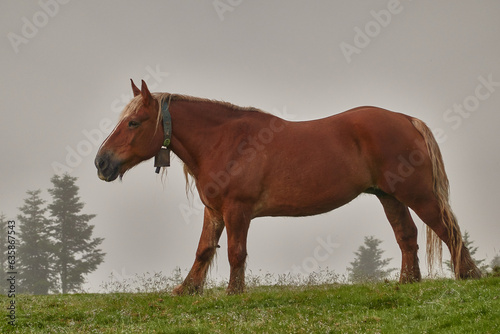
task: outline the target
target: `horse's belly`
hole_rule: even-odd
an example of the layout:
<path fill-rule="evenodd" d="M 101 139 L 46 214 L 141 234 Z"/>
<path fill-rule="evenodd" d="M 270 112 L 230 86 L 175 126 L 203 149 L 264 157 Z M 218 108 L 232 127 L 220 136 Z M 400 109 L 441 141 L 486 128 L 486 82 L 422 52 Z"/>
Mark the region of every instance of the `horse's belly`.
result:
<path fill-rule="evenodd" d="M 355 198 L 366 189 L 360 185 L 347 183 L 337 184 L 331 184 L 325 183 L 320 186 L 303 186 L 291 184 L 283 186 L 281 189 L 274 189 L 270 191 L 266 191 L 259 202 L 256 208 L 256 216 L 307 216 L 319 214 L 327 212 L 346 204 Z"/>

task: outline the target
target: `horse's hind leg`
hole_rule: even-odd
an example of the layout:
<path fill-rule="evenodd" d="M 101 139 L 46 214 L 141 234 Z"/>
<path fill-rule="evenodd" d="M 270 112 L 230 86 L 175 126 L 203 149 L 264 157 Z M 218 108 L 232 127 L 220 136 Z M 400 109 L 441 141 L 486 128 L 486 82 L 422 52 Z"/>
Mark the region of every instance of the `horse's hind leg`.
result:
<path fill-rule="evenodd" d="M 459 227 L 455 217 L 450 208 L 448 203 L 444 203 L 443 209 L 440 205 L 436 195 L 430 195 L 415 202 L 409 205 L 422 220 L 426 224 L 427 224 L 448 247 L 450 252 L 456 278 L 477 278 L 481 277 L 481 273 L 472 259 L 468 250 L 463 241 Z M 429 235 L 428 237 L 428 251 L 431 250 L 427 257 L 432 261 L 433 244 L 429 244 Z"/>
<path fill-rule="evenodd" d="M 397 241 L 402 253 L 402 259 L 400 279 L 400 283 L 407 283 L 421 280 L 421 275 L 419 267 L 419 262 L 417 254 L 418 249 L 417 238 L 417 229 L 412 219 L 407 206 L 406 206 L 395 198 L 386 194 L 376 194 L 382 204 L 386 215 L 394 231 Z"/>
<path fill-rule="evenodd" d="M 181 284 L 174 289 L 172 293 L 175 295 L 202 293 L 208 269 L 216 252 L 221 234 L 224 228 L 224 223 L 222 218 L 205 207 L 203 228 L 198 247 L 194 264 L 182 284 Z"/>

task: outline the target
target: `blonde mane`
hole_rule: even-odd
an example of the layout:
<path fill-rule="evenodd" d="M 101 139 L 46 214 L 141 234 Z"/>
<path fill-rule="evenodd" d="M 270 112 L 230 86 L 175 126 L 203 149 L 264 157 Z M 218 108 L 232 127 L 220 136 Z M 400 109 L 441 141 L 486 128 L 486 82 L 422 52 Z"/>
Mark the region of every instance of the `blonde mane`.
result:
<path fill-rule="evenodd" d="M 158 115 L 158 121 L 161 117 L 161 105 L 168 100 L 168 104 L 172 101 L 185 101 L 203 103 L 215 103 L 236 111 L 240 111 L 263 112 L 262 110 L 252 107 L 241 107 L 228 102 L 196 97 L 185 95 L 166 93 L 151 93 L 152 97 L 157 101 L 159 106 Z M 139 109 L 143 102 L 142 96 L 138 95 L 132 99 L 122 112 L 119 119 L 120 121 L 129 116 L 136 113 Z"/>

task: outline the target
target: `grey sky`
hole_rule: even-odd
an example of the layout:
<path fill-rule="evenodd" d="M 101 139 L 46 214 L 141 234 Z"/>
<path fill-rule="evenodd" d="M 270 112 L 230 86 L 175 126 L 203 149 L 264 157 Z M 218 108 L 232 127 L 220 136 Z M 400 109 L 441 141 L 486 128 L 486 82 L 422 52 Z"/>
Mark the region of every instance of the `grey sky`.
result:
<path fill-rule="evenodd" d="M 180 161 L 174 160 L 164 184 L 154 172 L 152 160 L 142 164 L 125 175 L 122 183 L 106 184 L 97 178 L 93 160 L 99 144 L 116 122 L 119 113 L 131 94 L 129 80 L 146 80 L 153 91 L 166 91 L 223 100 L 244 106 L 254 106 L 292 120 L 305 120 L 331 115 L 359 105 L 374 105 L 409 114 L 424 120 L 438 135 L 451 185 L 452 204 L 462 228 L 468 231 L 479 248 L 478 257 L 491 259 L 499 249 L 500 226 L 497 216 L 500 159 L 497 146 L 500 98 L 500 2 L 492 0 L 479 2 L 459 1 L 251 1 L 247 0 L 191 1 L 82 1 L 43 0 L 31 2 L 5 1 L 0 4 L 1 136 L 0 210 L 10 219 L 15 218 L 28 190 L 43 188 L 45 198 L 55 168 L 69 171 L 79 179 L 80 194 L 87 213 L 97 213 L 95 235 L 105 238 L 106 261 L 90 278 L 89 289 L 95 289 L 113 270 L 128 274 L 159 271 L 169 274 L 176 265 L 184 269 L 191 267 L 201 228 L 202 214 L 195 194 L 191 210 L 185 191 Z M 401 256 L 390 227 L 376 198 L 366 195 L 326 215 L 304 218 L 268 218 L 255 220 L 250 230 L 248 269 L 257 272 L 261 270 L 281 274 L 298 267 L 304 269 L 316 262 L 342 274 L 366 234 L 382 239 L 386 256 L 394 258 L 392 265 L 399 268 Z M 224 237 L 212 275 L 226 277 L 228 265 Z M 422 223 L 418 221 L 421 265 L 425 267 Z M 325 242 L 335 246 L 322 249 L 320 260 L 314 254 Z"/>

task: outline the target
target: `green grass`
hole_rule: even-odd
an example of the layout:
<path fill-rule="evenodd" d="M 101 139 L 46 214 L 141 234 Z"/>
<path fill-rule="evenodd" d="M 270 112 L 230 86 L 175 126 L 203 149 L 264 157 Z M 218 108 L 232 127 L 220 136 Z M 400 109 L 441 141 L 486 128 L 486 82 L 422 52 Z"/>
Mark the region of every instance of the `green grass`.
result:
<path fill-rule="evenodd" d="M 416 284 L 400 285 L 394 282 L 358 285 L 282 286 L 252 287 L 245 294 L 237 296 L 226 296 L 222 288 L 207 289 L 203 296 L 172 297 L 167 293 L 119 293 L 35 296 L 21 295 L 16 298 L 16 325 L 15 330 L 8 324 L 4 316 L 0 328 L 1 333 L 15 332 L 20 333 L 500 333 L 500 277 L 491 277 L 478 280 L 459 281 L 449 280 L 429 280 Z M 2 305 L 7 305 L 9 298 L 2 296 Z"/>

